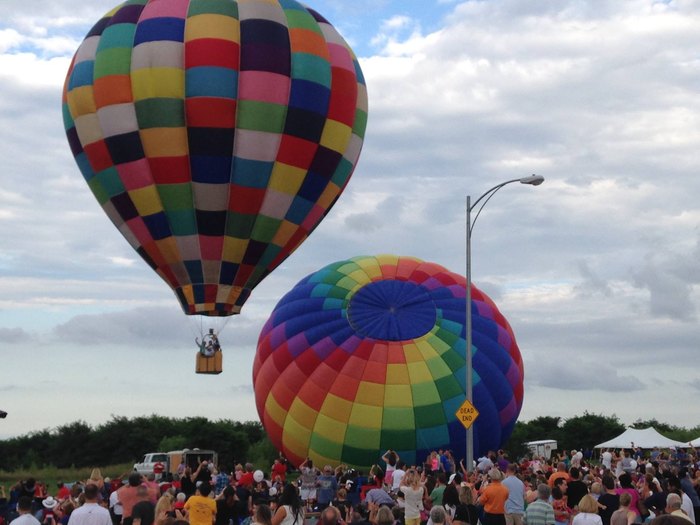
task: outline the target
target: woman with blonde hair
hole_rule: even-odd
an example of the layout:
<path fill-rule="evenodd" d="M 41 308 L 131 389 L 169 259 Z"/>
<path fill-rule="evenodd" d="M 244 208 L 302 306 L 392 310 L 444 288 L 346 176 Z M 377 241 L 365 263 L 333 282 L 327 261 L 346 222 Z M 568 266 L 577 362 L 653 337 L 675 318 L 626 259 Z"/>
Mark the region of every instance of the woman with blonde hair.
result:
<path fill-rule="evenodd" d="M 421 520 L 421 511 L 424 510 L 423 501 L 426 496 L 426 489 L 421 483 L 421 477 L 414 468 L 407 470 L 401 481 L 400 490 L 404 496 L 404 517 L 405 525 L 419 525 Z"/>
<path fill-rule="evenodd" d="M 578 508 L 578 513 L 573 517 L 572 525 L 602 525 L 602 520 L 598 513 L 598 504 L 595 498 L 591 494 L 587 494 L 579 501 Z"/>
<path fill-rule="evenodd" d="M 393 525 L 395 521 L 394 516 L 391 509 L 387 505 L 382 505 L 377 509 L 373 512 L 370 513 L 369 522 L 375 525 Z"/>
<path fill-rule="evenodd" d="M 473 492 L 470 486 L 464 485 L 459 488 L 459 503 L 456 507 L 453 519 L 453 525 L 477 525 L 478 517 L 478 511 L 474 503 Z"/>
<path fill-rule="evenodd" d="M 93 468 L 90 475 L 89 479 L 86 481 L 86 485 L 91 484 L 97 485 L 101 492 L 104 487 L 104 479 L 100 469 L 98 468 Z"/>

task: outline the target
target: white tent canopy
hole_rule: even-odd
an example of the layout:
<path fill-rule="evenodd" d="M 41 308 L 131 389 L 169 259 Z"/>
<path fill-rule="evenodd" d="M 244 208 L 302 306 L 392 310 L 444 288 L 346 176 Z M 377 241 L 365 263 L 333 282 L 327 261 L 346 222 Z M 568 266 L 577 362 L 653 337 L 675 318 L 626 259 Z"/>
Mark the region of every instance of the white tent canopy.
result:
<path fill-rule="evenodd" d="M 627 428 L 623 433 L 616 437 L 603 443 L 596 445 L 595 448 L 631 448 L 633 442 L 636 447 L 647 449 L 657 447 L 661 448 L 678 447 L 687 447 L 688 443 L 673 440 L 664 436 L 657 431 L 652 427 L 640 429 Z"/>

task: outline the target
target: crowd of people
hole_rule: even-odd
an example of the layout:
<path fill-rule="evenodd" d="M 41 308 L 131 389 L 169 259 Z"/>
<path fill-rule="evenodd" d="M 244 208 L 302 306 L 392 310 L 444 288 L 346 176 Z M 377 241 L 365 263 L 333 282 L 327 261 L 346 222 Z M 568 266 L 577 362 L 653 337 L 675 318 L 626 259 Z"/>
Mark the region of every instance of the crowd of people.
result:
<path fill-rule="evenodd" d="M 89 479 L 69 484 L 59 483 L 54 492 L 35 479 L 24 480 L 7 489 L 0 485 L 0 525 L 203 525 L 309 525 L 309 521 L 327 525 L 629 525 L 648 522 L 658 525 L 688 525 L 700 517 L 700 462 L 695 448 L 681 451 L 604 450 L 594 463 L 580 451 L 562 452 L 549 459 L 531 456 L 513 462 L 503 450 L 483 455 L 469 470 L 448 451 L 434 451 L 420 465 L 406 465 L 397 452 L 388 450 L 367 473 L 341 465 L 317 467 L 309 457 L 295 471 L 282 456 L 264 471 L 249 463 L 236 465 L 232 470 L 204 461 L 192 467 L 181 464 L 173 474 L 143 476 L 135 472 L 117 479 L 104 478 L 99 469 L 94 469 Z"/>

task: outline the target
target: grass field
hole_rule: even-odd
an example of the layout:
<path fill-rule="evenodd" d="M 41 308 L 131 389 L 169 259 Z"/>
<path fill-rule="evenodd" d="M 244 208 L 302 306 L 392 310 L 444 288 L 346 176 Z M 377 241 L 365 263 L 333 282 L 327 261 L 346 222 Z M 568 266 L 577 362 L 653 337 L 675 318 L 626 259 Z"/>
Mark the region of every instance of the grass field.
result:
<path fill-rule="evenodd" d="M 62 481 L 68 483 L 72 483 L 76 481 L 83 481 L 89 478 L 93 468 L 64 468 L 48 467 L 46 468 L 28 469 L 11 472 L 0 470 L 0 485 L 4 485 L 8 491 L 10 487 L 19 481 L 25 480 L 31 477 L 40 482 L 45 483 L 49 494 L 54 495 L 57 490 L 57 482 Z M 103 477 L 115 478 L 129 474 L 133 469 L 133 463 L 127 463 L 123 464 L 99 467 Z"/>

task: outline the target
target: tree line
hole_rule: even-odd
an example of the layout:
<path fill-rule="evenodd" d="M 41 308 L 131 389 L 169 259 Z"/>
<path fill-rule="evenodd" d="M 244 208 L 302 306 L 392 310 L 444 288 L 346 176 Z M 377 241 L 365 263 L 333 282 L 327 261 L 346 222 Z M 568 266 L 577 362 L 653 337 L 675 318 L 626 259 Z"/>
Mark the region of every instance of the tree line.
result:
<path fill-rule="evenodd" d="M 244 461 L 249 458 L 267 461 L 270 456 L 274 457 L 275 453 L 260 423 L 256 421 L 241 422 L 228 420 L 211 421 L 202 417 L 174 418 L 153 415 L 131 418 L 114 416 L 107 422 L 93 428 L 83 421 L 72 422 L 53 429 L 47 429 L 0 441 L 0 468 L 7 471 L 36 468 L 53 467 L 62 468 L 103 466 L 137 462 L 145 453 L 190 448 L 211 449 L 217 451 L 220 463 L 232 466 L 234 461 Z"/>
<path fill-rule="evenodd" d="M 628 427 L 620 422 L 616 415 L 606 416 L 584 412 L 583 415 L 565 419 L 560 417 L 544 416 L 538 417 L 528 422 L 517 422 L 510 438 L 504 447 L 510 453 L 511 457 L 517 457 L 527 453 L 524 442 L 546 439 L 556 440 L 558 450 L 591 450 L 598 444 L 610 440 L 623 432 Z M 637 419 L 630 427 L 637 429 L 652 427 L 667 437 L 683 442 L 700 437 L 700 425 L 688 429 L 661 422 L 655 419 Z"/>
<path fill-rule="evenodd" d="M 232 469 L 234 462 L 250 461 L 258 465 L 270 465 L 276 454 L 261 424 L 256 421 L 241 422 L 229 420 L 211 421 L 202 417 L 174 418 L 153 415 L 131 418 L 114 416 L 106 423 L 93 427 L 80 421 L 0 441 L 0 469 L 7 471 L 48 467 L 77 468 L 135 463 L 147 452 L 179 450 L 185 448 L 213 449 L 219 453 L 219 463 Z M 510 438 L 503 448 L 509 451 L 511 458 L 518 458 L 527 452 L 524 442 L 543 439 L 555 439 L 559 450 L 591 450 L 595 445 L 621 434 L 626 428 L 616 417 L 586 413 L 570 418 L 542 416 L 527 422 L 517 422 Z M 636 421 L 632 426 L 636 428 L 654 427 L 668 437 L 685 442 L 700 436 L 700 425 L 690 429 L 670 425 L 651 419 Z"/>

